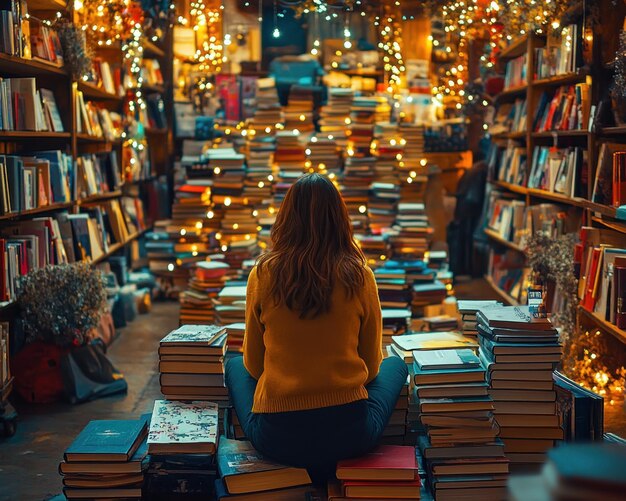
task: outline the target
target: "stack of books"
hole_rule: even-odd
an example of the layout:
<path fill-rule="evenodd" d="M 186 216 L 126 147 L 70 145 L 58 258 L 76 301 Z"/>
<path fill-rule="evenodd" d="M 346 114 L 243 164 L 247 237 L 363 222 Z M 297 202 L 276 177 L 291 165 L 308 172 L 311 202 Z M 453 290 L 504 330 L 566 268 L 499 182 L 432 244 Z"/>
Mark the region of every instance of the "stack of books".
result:
<path fill-rule="evenodd" d="M 309 475 L 305 469 L 285 466 L 265 458 L 258 453 L 247 440 L 231 440 L 221 435 L 217 458 L 217 465 L 220 478 L 216 480 L 215 486 L 216 496 L 218 500 L 277 500 L 288 500 L 305 499 L 306 494 L 314 491 Z"/>
<path fill-rule="evenodd" d="M 260 251 L 256 235 L 251 235 L 249 239 L 247 238 L 240 240 L 231 241 L 228 246 L 224 244 L 221 246 L 221 250 L 225 253 L 225 260 L 233 271 L 240 270 L 244 262 L 255 258 L 259 255 Z"/>
<path fill-rule="evenodd" d="M 230 268 L 228 264 L 219 260 L 197 261 L 193 270 L 193 274 L 189 280 L 187 289 L 181 293 L 179 297 L 180 305 L 180 324 L 215 324 L 215 314 L 213 301 L 224 286 L 224 281 L 226 274 Z"/>
<path fill-rule="evenodd" d="M 545 452 L 553 446 L 555 441 L 563 438 L 563 431 L 560 427 L 556 410 L 553 371 L 561 360 L 561 348 L 557 331 L 548 318 L 535 318 L 528 307 L 501 306 L 482 309 L 477 312 L 480 352 L 480 356 L 488 370 L 489 392 L 494 401 L 496 418 L 500 428 L 500 436 L 505 444 L 505 451 L 511 462 L 512 468 L 528 470 L 541 464 L 545 459 Z"/>
<path fill-rule="evenodd" d="M 412 398 L 419 411 L 423 431 L 418 441 L 435 499 L 456 499 L 460 496 L 469 499 L 501 499 L 505 494 L 509 463 L 504 453 L 504 446 L 497 438 L 498 428 L 493 415 L 494 404 L 485 381 L 485 369 L 472 349 L 443 349 L 439 350 L 414 350 L 412 370 L 415 386 Z"/>
<path fill-rule="evenodd" d="M 284 121 L 274 78 L 269 77 L 267 78 L 261 78 L 257 79 L 256 98 L 256 108 L 254 118 L 250 119 L 250 124 L 254 130 L 264 130 L 268 127 L 272 128 L 279 128 Z"/>
<path fill-rule="evenodd" d="M 416 443 L 416 436 L 412 436 L 409 432 L 408 421 L 409 397 L 410 379 L 407 379 L 407 383 L 403 386 L 394 409 L 381 438 L 380 444 L 387 445 L 411 445 Z M 391 352 L 389 346 L 386 347 L 387 356 L 397 356 Z"/>
<path fill-rule="evenodd" d="M 409 308 L 411 300 L 411 294 L 410 285 L 407 279 L 406 271 L 401 268 L 396 268 L 385 263 L 386 264 L 374 270 L 374 273 L 378 289 L 381 306 L 383 308 Z"/>
<path fill-rule="evenodd" d="M 392 343 L 387 351 L 403 359 L 410 366 L 414 363 L 413 351 L 440 350 L 450 350 L 463 349 L 478 350 L 478 344 L 476 341 L 466 337 L 459 332 L 452 331 L 448 332 L 412 332 L 402 335 L 392 337 Z"/>
<path fill-rule="evenodd" d="M 387 308 L 383 307 L 382 310 L 383 336 L 383 347 L 385 347 L 392 344 L 392 337 L 404 335 L 408 330 L 411 318 L 411 308 Z"/>
<path fill-rule="evenodd" d="M 351 108 L 351 121 L 349 129 L 349 147 L 358 155 L 369 155 L 372 141 L 374 137 L 374 125 L 377 123 L 388 121 L 390 110 L 391 109 L 385 97 L 381 96 L 360 97 L 353 97 Z"/>
<path fill-rule="evenodd" d="M 328 101 L 326 105 L 322 106 L 320 113 L 319 128 L 321 135 L 327 136 L 332 135 L 338 146 L 342 148 L 346 147 L 348 142 L 347 139 L 346 131 L 351 122 L 350 116 L 352 101 L 354 97 L 354 91 L 349 88 L 343 88 L 333 87 L 328 89 Z"/>
<path fill-rule="evenodd" d="M 376 164 L 376 181 L 397 184 L 399 163 L 403 157 L 403 152 L 406 141 L 404 138 L 400 137 L 398 127 L 395 123 L 384 122 L 375 124 L 374 135 L 374 140 L 372 144 L 372 150 L 377 159 Z"/>
<path fill-rule="evenodd" d="M 310 138 L 305 150 L 305 153 L 307 158 L 306 165 L 310 171 L 325 173 L 333 173 L 336 177 L 341 167 L 341 155 L 337 142 L 332 134 L 325 135 L 318 133 Z"/>
<path fill-rule="evenodd" d="M 404 139 L 403 152 L 403 160 L 405 163 L 409 162 L 411 167 L 418 164 L 424 152 L 424 129 L 423 125 L 404 122 L 399 124 L 399 134 L 402 139 Z"/>
<path fill-rule="evenodd" d="M 226 330 L 228 335 L 227 340 L 227 349 L 228 353 L 239 353 L 243 352 L 243 341 L 245 333 L 245 322 L 239 322 L 226 325 Z"/>
<path fill-rule="evenodd" d="M 386 238 L 382 235 L 366 235 L 360 232 L 355 232 L 355 237 L 361 249 L 368 260 L 369 261 L 384 261 L 390 254 L 389 247 Z"/>
<path fill-rule="evenodd" d="M 67 499 L 93 499 L 108 498 L 141 499 L 148 447 L 146 441 L 150 416 L 147 415 L 138 420 L 94 420 L 89 422 L 64 453 L 64 461 L 59 464 L 59 472 L 63 476 L 64 494 Z"/>
<path fill-rule="evenodd" d="M 393 227 L 394 231 L 390 236 L 390 242 L 395 256 L 407 259 L 421 259 L 429 248 L 434 229 L 429 225 L 429 221 L 425 211 L 425 205 L 420 202 L 411 202 L 399 201 L 397 208 L 397 212 Z"/>
<path fill-rule="evenodd" d="M 504 306 L 500 302 L 493 300 L 459 300 L 457 303 L 457 307 L 461 317 L 463 335 L 474 339 L 477 341 L 478 332 L 477 327 L 477 319 L 476 314 L 480 309 L 493 307 Z"/>
<path fill-rule="evenodd" d="M 314 98 L 312 88 L 293 85 L 289 93 L 288 104 L 283 110 L 285 130 L 289 131 L 293 131 L 297 130 L 301 133 L 307 134 L 314 131 L 314 125 L 313 121 L 314 117 Z"/>
<path fill-rule="evenodd" d="M 626 482 L 623 472 L 623 466 L 626 459 L 626 448 L 623 443 L 585 444 L 568 444 L 548 451 L 548 459 L 542 469 L 541 474 L 512 476 L 509 482 L 509 500 L 514 501 L 525 501 L 529 499 L 581 501 L 588 500 L 598 500 L 617 501 L 623 498 L 626 487 Z"/>
<path fill-rule="evenodd" d="M 217 322 L 221 325 L 226 325 L 245 322 L 246 282 L 241 283 L 237 281 L 228 282 L 220 292 L 215 302 L 215 306 Z"/>
<path fill-rule="evenodd" d="M 223 359 L 226 349 L 227 332 L 225 328 L 212 325 L 185 325 L 168 334 L 161 340 L 159 348 L 159 362 L 161 393 L 170 400 L 197 400 L 228 401 L 228 393 L 224 383 L 224 372 Z"/>
<path fill-rule="evenodd" d="M 225 201 L 230 198 L 231 202 L 234 197 L 241 197 L 243 192 L 244 179 L 246 174 L 245 169 L 245 155 L 238 153 L 231 147 L 210 148 L 203 153 L 202 158 L 208 162 L 209 169 L 213 171 L 213 185 L 211 191 L 212 198 L 215 203 L 223 203 L 227 206 L 231 205 Z"/>
<path fill-rule="evenodd" d="M 338 482 L 330 482 L 328 490 L 328 500 L 346 499 L 350 500 L 385 499 L 412 499 L 416 500 L 421 498 L 421 484 L 415 450 L 414 446 L 381 445 L 371 452 L 361 457 L 339 461 L 336 473 Z"/>
<path fill-rule="evenodd" d="M 448 291 L 445 284 L 438 280 L 419 283 L 414 283 L 412 290 L 412 299 L 411 306 L 413 310 L 414 316 L 422 316 L 421 314 L 426 306 L 430 305 L 441 304 L 446 299 Z"/>
<path fill-rule="evenodd" d="M 64 127 L 54 94 L 51 90 L 37 88 L 36 78 L 31 77 L 26 78 L 3 78 L 0 82 L 0 102 L 5 103 L 0 110 L 0 130 L 11 131 L 39 131 L 64 132 Z M 7 103 L 21 103 L 14 106 Z"/>
<path fill-rule="evenodd" d="M 278 170 L 278 178 L 277 182 L 274 186 L 274 204 L 279 207 L 288 189 L 305 171 L 306 156 L 304 146 L 300 141 L 298 135 L 291 131 L 279 131 L 276 137 L 276 150 L 274 160 Z"/>
<path fill-rule="evenodd" d="M 390 230 L 396 219 L 397 204 L 400 198 L 399 185 L 395 182 L 373 182 L 370 186 L 370 194 L 368 204 L 368 221 L 371 232 L 375 234 L 380 234 Z"/>
<path fill-rule="evenodd" d="M 151 499 L 174 499 L 182 495 L 189 498 L 205 496 L 212 491 L 217 475 L 215 465 L 215 459 L 218 446 L 219 428 L 218 405 L 212 402 L 200 401 L 183 402 L 163 400 L 155 400 L 154 408 L 148 438 L 148 449 L 150 460 L 146 474 L 145 497 Z"/>
<path fill-rule="evenodd" d="M 346 158 L 345 162 L 343 175 L 340 184 L 340 190 L 349 212 L 354 231 L 363 234 L 367 233 L 368 227 L 368 210 L 367 206 L 369 199 L 369 189 L 374 177 L 375 157 L 371 156 L 361 156 L 351 155 Z"/>

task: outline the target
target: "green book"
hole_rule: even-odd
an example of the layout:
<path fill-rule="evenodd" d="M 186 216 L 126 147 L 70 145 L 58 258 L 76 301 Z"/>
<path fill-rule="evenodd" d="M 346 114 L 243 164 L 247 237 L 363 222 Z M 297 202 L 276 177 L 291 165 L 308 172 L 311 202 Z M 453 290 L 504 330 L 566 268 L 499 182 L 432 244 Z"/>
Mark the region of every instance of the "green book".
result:
<path fill-rule="evenodd" d="M 480 366 L 480 360 L 471 349 L 444 349 L 440 350 L 425 350 L 413 351 L 413 359 L 421 371 L 437 369 L 454 369 L 475 368 Z"/>

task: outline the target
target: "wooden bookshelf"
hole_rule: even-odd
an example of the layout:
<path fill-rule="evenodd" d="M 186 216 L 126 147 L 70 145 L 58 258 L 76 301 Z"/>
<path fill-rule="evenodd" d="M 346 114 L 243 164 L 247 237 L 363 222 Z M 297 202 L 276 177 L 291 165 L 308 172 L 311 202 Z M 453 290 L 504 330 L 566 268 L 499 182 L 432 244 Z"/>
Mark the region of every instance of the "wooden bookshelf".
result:
<path fill-rule="evenodd" d="M 528 188 L 518 185 L 502 181 L 492 181 L 492 184 L 497 187 L 517 194 L 526 195 L 528 194 Z"/>
<path fill-rule="evenodd" d="M 55 77 L 61 77 L 68 78 L 69 76 L 64 67 L 39 59 L 25 59 L 2 53 L 0 53 L 0 75 L 12 77 L 34 77 L 38 78 Z"/>
<path fill-rule="evenodd" d="M 71 137 L 71 132 L 30 131 L 0 131 L 0 142 L 17 142 L 35 140 L 42 140 L 69 141 Z"/>
<path fill-rule="evenodd" d="M 101 256 L 91 261 L 94 265 L 102 262 L 106 260 L 122 249 L 131 242 L 138 239 L 151 229 L 150 228 L 146 228 L 135 233 L 129 236 L 129 238 L 124 242 L 112 244 L 109 246 L 108 251 Z"/>
<path fill-rule="evenodd" d="M 528 88 L 528 84 L 525 84 L 513 87 L 504 90 L 496 96 L 498 101 L 502 101 L 512 97 L 518 97 L 526 94 Z"/>
<path fill-rule="evenodd" d="M 554 131 L 531 132 L 531 137 L 537 139 L 541 139 L 545 138 L 549 139 L 568 138 L 584 138 L 586 139 L 589 133 L 585 130 L 558 130 Z"/>
<path fill-rule="evenodd" d="M 527 135 L 526 132 L 522 131 L 523 132 L 515 132 L 496 134 L 492 135 L 492 138 L 497 140 L 500 139 L 525 140 Z"/>
<path fill-rule="evenodd" d="M 515 40 L 507 47 L 500 52 L 499 59 L 502 61 L 504 61 L 518 57 L 526 53 L 527 49 L 528 42 L 530 38 L 528 35 L 523 35 Z"/>
<path fill-rule="evenodd" d="M 165 87 L 162 85 L 158 85 L 142 84 L 142 90 L 147 93 L 155 93 L 162 94 L 162 96 L 165 92 Z"/>
<path fill-rule="evenodd" d="M 605 320 L 599 317 L 596 313 L 588 311 L 584 308 L 579 306 L 578 310 L 581 316 L 590 323 L 596 327 L 596 328 L 613 336 L 622 342 L 626 344 L 626 331 L 620 329 L 616 326 Z"/>
<path fill-rule="evenodd" d="M 0 215 L 0 221 L 13 220 L 18 219 L 22 219 L 54 212 L 61 210 L 65 210 L 70 208 L 74 206 L 74 202 L 66 202 L 64 203 L 56 203 L 43 206 L 28 210 Z"/>
<path fill-rule="evenodd" d="M 521 253 L 525 253 L 525 249 L 518 245 L 503 238 L 495 231 L 489 228 L 485 228 L 484 233 L 492 240 L 508 248 Z"/>
<path fill-rule="evenodd" d="M 123 97 L 108 92 L 101 87 L 99 87 L 94 84 L 90 82 L 79 81 L 77 85 L 78 90 L 82 92 L 85 100 L 108 101 L 121 101 Z"/>
<path fill-rule="evenodd" d="M 117 190 L 111 192 L 99 194 L 79 199 L 76 203 L 79 205 L 89 205 L 96 204 L 118 198 L 122 196 L 122 190 Z"/>
<path fill-rule="evenodd" d="M 485 275 L 484 278 L 486 282 L 491 288 L 499 297 L 502 301 L 509 305 L 518 306 L 519 302 L 509 294 L 503 290 L 499 287 L 497 285 L 489 275 Z"/>
<path fill-rule="evenodd" d="M 560 193 L 553 192 L 532 188 L 528 188 L 527 192 L 529 196 L 573 206 L 575 207 L 584 208 L 587 206 L 587 201 L 581 198 L 572 198 Z"/>
<path fill-rule="evenodd" d="M 626 140 L 626 126 L 615 126 L 613 127 L 604 127 L 599 130 L 599 135 L 604 136 L 610 136 L 612 139 L 616 136 L 623 136 Z"/>
<path fill-rule="evenodd" d="M 582 82 L 586 79 L 589 74 L 589 70 L 583 70 L 573 73 L 569 73 L 541 79 L 533 80 L 531 84 L 533 87 L 545 89 L 543 88 L 557 87 L 565 85 L 569 85 Z"/>

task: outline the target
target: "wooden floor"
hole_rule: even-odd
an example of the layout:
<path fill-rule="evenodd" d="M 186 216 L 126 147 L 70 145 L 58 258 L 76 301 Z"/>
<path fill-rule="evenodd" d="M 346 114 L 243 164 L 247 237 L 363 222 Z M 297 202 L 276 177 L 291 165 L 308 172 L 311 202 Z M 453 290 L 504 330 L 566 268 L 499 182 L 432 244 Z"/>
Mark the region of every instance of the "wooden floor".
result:
<path fill-rule="evenodd" d="M 0 439 L 0 501 L 32 501 L 48 500 L 61 492 L 61 478 L 56 469 L 65 449 L 90 419 L 131 419 L 151 410 L 155 399 L 160 398 L 158 378 L 157 349 L 159 340 L 178 324 L 178 303 L 156 303 L 151 314 L 139 317 L 125 329 L 109 349 L 109 356 L 116 367 L 125 373 L 129 386 L 129 394 L 99 400 L 81 405 L 59 404 L 38 406 L 18 404 L 19 420 L 16 435 L 9 439 Z M 496 299 L 490 287 L 482 280 L 469 280 L 458 283 L 455 287 L 457 297 L 464 299 Z M 606 408 L 606 428 L 626 437 L 626 413 L 623 404 Z"/>

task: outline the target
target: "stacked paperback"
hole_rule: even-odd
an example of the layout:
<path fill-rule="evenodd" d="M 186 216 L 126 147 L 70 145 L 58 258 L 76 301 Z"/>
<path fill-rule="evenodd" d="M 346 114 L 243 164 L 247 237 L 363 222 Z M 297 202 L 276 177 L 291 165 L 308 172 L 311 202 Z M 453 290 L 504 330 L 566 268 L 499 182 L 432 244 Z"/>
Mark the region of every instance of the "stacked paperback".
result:
<path fill-rule="evenodd" d="M 206 400 L 228 402 L 228 393 L 224 383 L 224 372 L 223 359 L 226 349 L 227 332 L 225 328 L 213 325 L 184 325 L 170 333 L 161 340 L 159 350 L 159 363 L 161 391 L 166 398 L 173 400 Z"/>
<path fill-rule="evenodd" d="M 488 371 L 489 393 L 494 401 L 496 419 L 500 428 L 499 436 L 504 442 L 506 455 L 510 459 L 512 469 L 531 470 L 545 461 L 545 452 L 554 446 L 555 440 L 563 439 L 563 431 L 560 427 L 556 409 L 553 370 L 561 360 L 561 347 L 556 329 L 552 325 L 548 318 L 535 318 L 528 307 L 501 306 L 482 309 L 477 312 L 480 352 L 480 356 Z"/>
<path fill-rule="evenodd" d="M 419 411 L 422 428 L 422 433 L 418 441 L 434 496 L 436 500 L 466 499 L 470 500 L 501 499 L 506 491 L 506 480 L 509 465 L 504 453 L 504 446 L 497 438 L 498 428 L 493 415 L 494 403 L 489 395 L 485 377 L 485 369 L 472 349 L 442 349 L 438 350 L 413 350 L 413 374 L 415 386 L 413 400 Z"/>
<path fill-rule="evenodd" d="M 219 260 L 212 260 L 210 261 L 200 261 L 196 263 L 191 277 L 189 281 L 187 289 L 181 293 L 179 297 L 180 305 L 180 324 L 215 324 L 215 314 L 213 301 L 218 295 L 224 285 L 224 277 L 230 268 L 229 265 Z"/>
<path fill-rule="evenodd" d="M 59 464 L 59 472 L 63 476 L 64 494 L 67 499 L 141 499 L 147 451 L 146 439 L 148 431 L 149 414 L 138 420 L 91 420 L 66 450 L 64 456 L 64 461 Z"/>
<path fill-rule="evenodd" d="M 459 300 L 457 303 L 457 307 L 461 317 L 463 334 L 476 340 L 478 335 L 476 314 L 480 309 L 498 306 L 502 306 L 502 303 L 494 300 Z"/>

